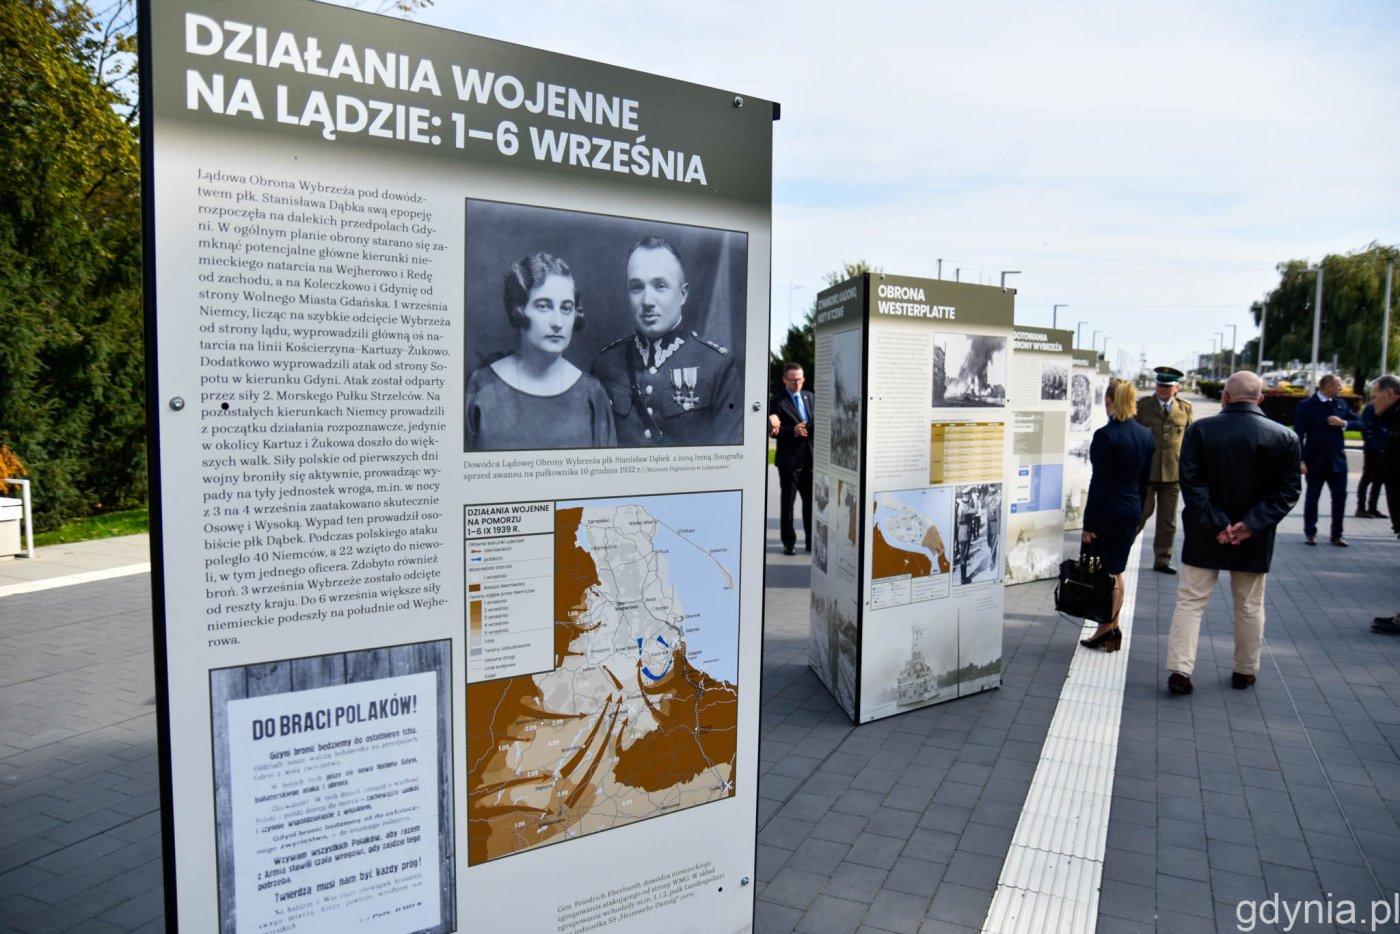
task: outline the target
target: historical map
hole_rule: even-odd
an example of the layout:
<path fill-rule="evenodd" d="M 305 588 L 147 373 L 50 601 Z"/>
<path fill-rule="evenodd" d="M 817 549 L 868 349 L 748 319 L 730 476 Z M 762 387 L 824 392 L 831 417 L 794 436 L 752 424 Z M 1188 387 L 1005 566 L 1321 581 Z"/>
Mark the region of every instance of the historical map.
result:
<path fill-rule="evenodd" d="M 926 577 L 949 572 L 949 559 L 943 535 L 949 528 L 951 517 L 951 492 L 945 488 L 896 491 L 876 493 L 871 578 L 880 579 L 901 576 Z"/>
<path fill-rule="evenodd" d="M 557 503 L 555 536 L 554 670 L 467 685 L 468 826 L 470 865 L 732 796 L 734 792 L 737 730 L 740 493 L 736 491 Z"/>

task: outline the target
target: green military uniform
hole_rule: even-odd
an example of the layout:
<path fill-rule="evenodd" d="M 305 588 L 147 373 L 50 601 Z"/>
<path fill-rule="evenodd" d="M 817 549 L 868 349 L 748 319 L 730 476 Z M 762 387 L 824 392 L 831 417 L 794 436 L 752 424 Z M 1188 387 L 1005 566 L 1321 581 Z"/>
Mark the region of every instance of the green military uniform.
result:
<path fill-rule="evenodd" d="M 1179 506 L 1179 458 L 1184 435 L 1193 418 L 1192 404 L 1178 395 L 1165 407 L 1155 394 L 1148 394 L 1138 399 L 1136 420 L 1152 432 L 1155 448 L 1151 466 L 1149 494 L 1138 525 L 1140 532 L 1155 511 L 1157 516 L 1154 538 L 1154 569 L 1171 571 L 1171 560 Z M 1157 370 L 1157 381 L 1164 384 L 1175 383 L 1184 375 L 1170 367 Z"/>
<path fill-rule="evenodd" d="M 619 446 L 725 445 L 742 443 L 742 375 L 730 350 L 703 338 L 696 332 L 679 326 L 653 342 L 633 333 L 602 348 L 590 370 L 602 382 L 611 402 Z"/>

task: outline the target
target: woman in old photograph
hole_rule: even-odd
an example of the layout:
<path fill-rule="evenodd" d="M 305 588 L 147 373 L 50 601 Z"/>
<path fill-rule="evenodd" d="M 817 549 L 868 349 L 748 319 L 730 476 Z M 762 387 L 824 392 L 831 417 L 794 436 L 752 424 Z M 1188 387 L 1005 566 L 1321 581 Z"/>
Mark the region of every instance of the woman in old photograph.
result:
<path fill-rule="evenodd" d="M 512 264 L 504 276 L 504 311 L 517 332 L 518 342 L 516 350 L 472 371 L 466 386 L 466 450 L 518 450 L 611 447 L 617 443 L 609 398 L 599 382 L 563 357 L 575 333 L 584 326 L 584 316 L 573 276 L 565 260 L 539 251 Z"/>
<path fill-rule="evenodd" d="M 1124 597 L 1123 573 L 1137 533 L 1139 519 L 1147 496 L 1154 444 L 1151 432 L 1136 421 L 1136 393 L 1131 381 L 1112 380 L 1103 399 L 1109 414 L 1109 422 L 1094 433 L 1090 449 L 1092 474 L 1085 507 L 1082 540 L 1090 552 L 1098 554 L 1105 570 L 1114 577 L 1111 620 L 1100 625 L 1092 637 L 1081 641 L 1083 646 L 1113 651 L 1121 648 L 1122 635 L 1118 625 L 1118 616 Z"/>

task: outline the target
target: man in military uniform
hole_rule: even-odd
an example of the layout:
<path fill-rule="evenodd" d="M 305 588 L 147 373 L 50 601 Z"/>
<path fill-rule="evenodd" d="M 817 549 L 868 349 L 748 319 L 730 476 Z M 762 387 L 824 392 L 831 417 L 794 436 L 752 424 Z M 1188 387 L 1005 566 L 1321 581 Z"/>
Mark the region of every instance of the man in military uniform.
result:
<path fill-rule="evenodd" d="M 1177 397 L 1182 371 L 1169 367 L 1159 367 L 1155 369 L 1156 387 L 1154 394 L 1141 396 L 1138 401 L 1136 420 L 1152 432 L 1155 448 L 1151 466 L 1149 494 L 1138 527 L 1140 533 L 1155 510 L 1157 515 L 1154 539 L 1154 570 L 1166 574 L 1177 574 L 1171 562 L 1177 519 L 1180 490 L 1178 466 L 1182 442 L 1187 428 L 1193 421 L 1192 405 L 1187 401 Z"/>
<path fill-rule="evenodd" d="M 592 374 L 601 381 L 610 398 L 619 446 L 740 444 L 742 440 L 742 373 L 729 349 L 709 341 L 682 325 L 682 314 L 688 291 L 680 255 L 672 244 L 659 237 L 645 237 L 632 248 L 627 261 L 627 288 L 636 331 L 602 348 L 592 365 Z"/>

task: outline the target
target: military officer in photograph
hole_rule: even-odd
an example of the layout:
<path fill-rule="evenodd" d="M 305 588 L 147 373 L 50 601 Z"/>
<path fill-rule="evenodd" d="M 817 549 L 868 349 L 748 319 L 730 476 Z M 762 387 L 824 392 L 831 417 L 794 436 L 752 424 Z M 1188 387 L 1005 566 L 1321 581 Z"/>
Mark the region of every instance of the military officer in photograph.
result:
<path fill-rule="evenodd" d="M 1157 367 L 1155 371 L 1155 393 L 1139 397 L 1136 420 L 1151 431 L 1155 445 L 1151 466 L 1149 494 L 1138 527 L 1140 533 L 1155 510 L 1157 517 L 1154 538 L 1154 570 L 1166 574 L 1177 574 L 1171 562 L 1179 505 L 1179 460 L 1184 434 L 1194 418 L 1191 403 L 1177 396 L 1180 381 L 1184 374 L 1173 367 Z"/>
<path fill-rule="evenodd" d="M 632 248 L 627 261 L 627 290 L 636 331 L 605 346 L 594 360 L 591 373 L 601 381 L 611 400 L 619 446 L 740 444 L 742 440 L 741 400 L 742 374 L 730 350 L 708 340 L 683 324 L 683 312 L 688 293 L 682 261 L 676 247 L 660 237 L 645 237 Z"/>

